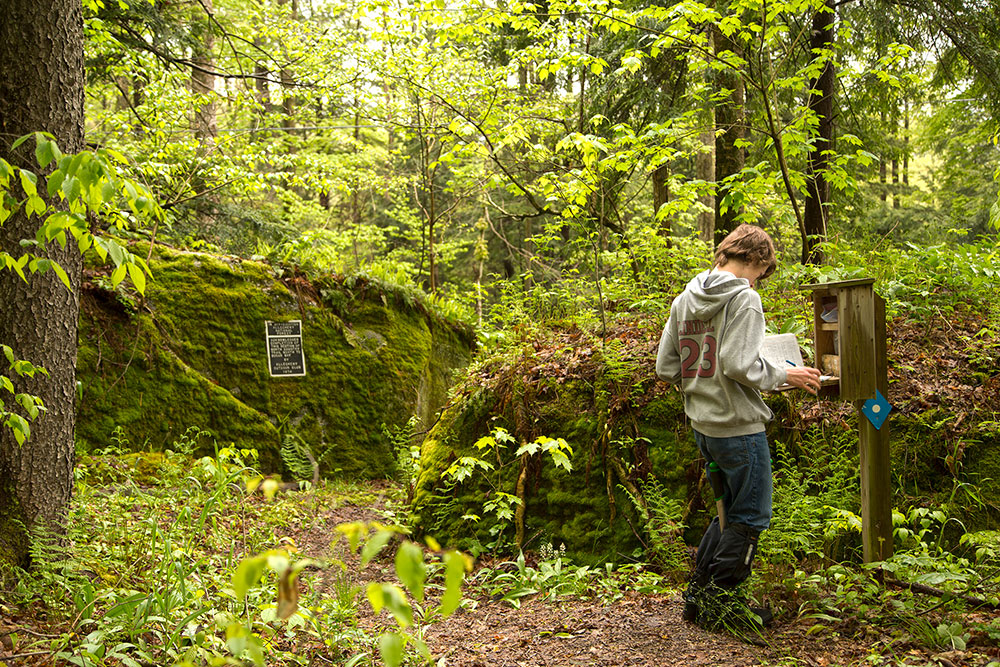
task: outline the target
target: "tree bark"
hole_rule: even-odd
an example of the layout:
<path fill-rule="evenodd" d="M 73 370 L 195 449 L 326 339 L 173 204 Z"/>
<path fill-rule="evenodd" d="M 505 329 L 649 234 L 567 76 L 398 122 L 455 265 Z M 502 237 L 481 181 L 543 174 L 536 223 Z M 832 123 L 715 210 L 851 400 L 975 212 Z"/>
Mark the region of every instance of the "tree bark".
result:
<path fill-rule="evenodd" d="M 52 271 L 29 276 L 27 284 L 11 271 L 0 271 L 0 342 L 13 347 L 16 356 L 47 368 L 49 376 L 37 374 L 33 380 L 12 376 L 18 391 L 26 391 L 42 398 L 47 410 L 31 423 L 32 434 L 20 447 L 9 429 L 0 427 L 0 562 L 29 565 L 29 536 L 38 530 L 60 531 L 64 526 L 72 489 L 75 375 L 79 305 L 78 294 L 83 264 L 75 243 L 69 242 L 64 250 L 54 243 L 42 251 L 66 270 L 73 289 L 68 291 Z M 0 28 L 0 156 L 12 164 L 38 172 L 31 140 L 12 152 L 9 146 L 17 137 L 40 129 L 54 134 L 63 152 L 78 152 L 84 148 L 84 83 L 82 6 L 78 0 L 6 0 Z M 18 211 L 0 226 L 0 248 L 15 256 L 21 256 L 20 239 L 34 238 L 39 221 Z"/>
<path fill-rule="evenodd" d="M 706 183 L 714 183 L 716 178 L 716 162 L 715 111 L 713 106 L 705 105 L 701 112 L 700 122 L 703 128 L 699 139 L 704 148 L 697 155 L 695 159 L 696 178 Z M 706 210 L 702 211 L 698 217 L 699 238 L 706 243 L 712 242 L 714 238 L 715 226 L 715 202 L 716 198 L 714 192 L 706 190 L 699 200 Z M 707 29 L 708 49 L 712 49 L 714 42 L 714 33 L 712 29 Z"/>
<path fill-rule="evenodd" d="M 212 0 L 202 0 L 203 5 L 199 4 L 195 10 L 196 14 L 193 18 L 193 30 L 197 43 L 192 59 L 194 66 L 191 73 L 191 88 L 194 93 L 206 97 L 203 101 L 195 107 L 194 128 L 196 135 L 203 146 L 209 146 L 213 144 L 218 131 L 217 124 L 217 110 L 215 96 L 215 75 L 211 73 L 215 70 L 214 51 L 214 26 L 211 15 L 213 9 Z"/>
<path fill-rule="evenodd" d="M 670 164 L 666 163 L 657 167 L 652 174 L 652 180 L 654 204 L 654 216 L 657 215 L 661 207 L 668 201 L 669 197 L 668 181 L 670 174 Z M 659 221 L 658 229 L 660 236 L 669 237 L 671 234 L 671 227 L 669 218 L 665 217 Z"/>
<path fill-rule="evenodd" d="M 745 163 L 743 148 L 737 144 L 745 137 L 745 89 L 743 81 L 738 72 L 726 69 L 719 72 L 716 78 L 716 91 L 731 90 L 728 102 L 717 105 L 715 111 L 716 138 L 715 169 L 715 177 L 717 184 L 741 172 Z M 715 200 L 715 241 L 716 245 L 738 225 L 737 217 L 741 211 L 729 207 L 727 211 L 722 211 L 722 201 L 725 193 L 717 189 Z M 740 56 L 740 48 L 720 31 L 716 29 L 713 35 L 714 49 L 717 56 L 728 51 Z"/>
<path fill-rule="evenodd" d="M 817 137 L 810 150 L 808 157 L 804 224 L 806 236 L 803 240 L 803 262 L 813 264 L 822 264 L 823 258 L 819 245 L 827 238 L 827 224 L 830 196 L 830 186 L 825 174 L 829 164 L 827 152 L 833 147 L 833 103 L 835 75 L 833 62 L 828 59 L 821 73 L 811 84 L 809 107 L 818 117 Z M 834 46 L 835 0 L 826 0 L 826 5 L 813 15 L 810 49 L 813 54 L 827 52 Z"/>
<path fill-rule="evenodd" d="M 289 67 L 282 67 L 280 74 L 280 79 L 283 91 L 283 100 L 282 105 L 284 114 L 282 122 L 282 126 L 289 132 L 294 125 L 294 119 L 297 103 L 297 99 L 293 92 L 294 88 L 295 78 L 294 72 Z M 298 17 L 298 0 L 278 0 L 279 5 L 290 5 L 291 18 L 295 21 Z M 285 57 L 288 57 L 286 52 Z"/>

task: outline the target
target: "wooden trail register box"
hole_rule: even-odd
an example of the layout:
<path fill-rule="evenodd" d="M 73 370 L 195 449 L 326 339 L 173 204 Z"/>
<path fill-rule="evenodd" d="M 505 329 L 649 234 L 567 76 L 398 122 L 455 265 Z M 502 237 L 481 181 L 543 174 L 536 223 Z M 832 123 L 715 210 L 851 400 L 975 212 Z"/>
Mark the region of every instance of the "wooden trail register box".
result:
<path fill-rule="evenodd" d="M 854 402 L 858 412 L 861 473 L 862 537 L 865 563 L 884 560 L 892 555 L 892 536 L 889 437 L 888 421 L 877 430 L 861 411 L 865 400 L 876 398 L 876 389 L 885 396 L 888 392 L 886 345 L 885 301 L 873 291 L 874 279 L 860 279 L 801 286 L 813 294 L 815 364 L 827 378 L 819 391 L 820 397 Z"/>

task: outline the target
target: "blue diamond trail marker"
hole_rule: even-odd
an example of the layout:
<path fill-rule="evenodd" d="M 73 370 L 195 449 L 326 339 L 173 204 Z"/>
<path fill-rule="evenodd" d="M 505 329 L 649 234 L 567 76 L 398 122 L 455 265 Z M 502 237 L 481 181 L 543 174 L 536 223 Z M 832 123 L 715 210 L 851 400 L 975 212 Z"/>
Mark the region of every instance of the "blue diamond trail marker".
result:
<path fill-rule="evenodd" d="M 888 417 L 889 413 L 892 409 L 892 407 L 882 394 L 876 389 L 876 397 L 865 401 L 862 407 L 862 411 L 875 428 L 880 430 Z"/>

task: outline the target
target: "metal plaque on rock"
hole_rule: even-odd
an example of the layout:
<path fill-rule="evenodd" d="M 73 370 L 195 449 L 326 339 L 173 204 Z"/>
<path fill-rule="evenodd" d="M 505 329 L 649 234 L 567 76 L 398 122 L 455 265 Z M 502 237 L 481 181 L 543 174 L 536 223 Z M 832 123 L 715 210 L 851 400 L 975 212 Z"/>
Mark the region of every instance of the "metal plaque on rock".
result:
<path fill-rule="evenodd" d="M 290 377 L 306 375 L 302 337 L 301 319 L 281 322 L 265 321 L 266 337 L 269 370 L 271 377 Z"/>

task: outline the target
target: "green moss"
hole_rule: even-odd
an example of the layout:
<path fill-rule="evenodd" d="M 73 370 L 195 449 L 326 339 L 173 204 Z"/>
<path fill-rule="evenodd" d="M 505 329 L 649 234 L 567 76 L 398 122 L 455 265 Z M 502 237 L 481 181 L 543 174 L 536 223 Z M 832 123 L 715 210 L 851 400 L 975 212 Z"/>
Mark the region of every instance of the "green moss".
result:
<path fill-rule="evenodd" d="M 131 315 L 104 291 L 92 289 L 84 292 L 78 376 L 83 383 L 83 400 L 79 403 L 77 435 L 81 451 L 104 446 L 115 426 L 122 426 L 134 446 L 161 451 L 193 425 L 212 433 L 219 445 L 257 448 L 263 470 L 280 470 L 281 433 L 293 431 L 311 447 L 324 473 L 360 478 L 389 475 L 395 464 L 394 455 L 381 432 L 380 425 L 400 425 L 418 410 L 429 420 L 445 394 L 452 366 L 467 363 L 472 345 L 468 335 L 415 307 L 401 306 L 376 290 L 350 288 L 330 276 L 311 283 L 297 277 L 291 290 L 263 264 L 154 247 L 151 264 L 153 274 L 140 315 Z M 265 321 L 302 319 L 306 377 L 270 378 L 266 361 Z M 150 247 L 141 244 L 132 251 L 145 257 Z M 212 442 L 203 440 L 201 454 L 210 453 Z"/>
<path fill-rule="evenodd" d="M 635 532 L 642 532 L 636 512 L 608 458 L 614 455 L 632 474 L 628 482 L 635 483 L 639 468 L 652 468 L 653 472 L 683 499 L 688 491 L 683 467 L 694 457 L 692 440 L 677 435 L 687 429 L 676 415 L 684 413 L 679 395 L 674 392 L 659 394 L 639 413 L 614 421 L 609 432 L 592 384 L 580 380 L 547 384 L 544 397 L 531 402 L 534 415 L 526 432 L 518 432 L 516 424 L 525 422 L 518 414 L 520 398 L 501 403 L 490 386 L 483 386 L 452 403 L 429 434 L 421 450 L 421 471 L 413 501 L 411 520 L 418 530 L 456 546 L 491 542 L 490 521 L 471 522 L 461 516 L 468 514 L 484 515 L 483 506 L 491 496 L 493 486 L 484 483 L 481 475 L 452 488 L 441 480 L 441 473 L 459 457 L 484 455 L 473 447 L 474 442 L 500 425 L 511 431 L 520 441 L 532 440 L 539 435 L 564 439 L 573 447 L 572 472 L 567 473 L 542 456 L 529 464 L 525 488 L 525 537 L 532 549 L 551 542 L 557 548 L 562 544 L 577 562 L 589 563 L 620 559 L 642 546 Z M 519 466 L 508 451 L 507 466 L 494 485 L 506 493 L 514 493 Z M 514 538 L 512 526 L 507 537 Z"/>
<path fill-rule="evenodd" d="M 179 482 L 182 477 L 190 471 L 190 461 L 186 459 L 181 462 L 180 455 L 174 454 L 172 459 L 162 452 L 147 452 L 131 452 L 116 456 L 95 456 L 83 455 L 79 457 L 77 464 L 85 481 L 93 486 L 111 486 L 128 482 L 133 482 L 140 486 L 154 486 Z M 182 469 L 182 465 L 189 466 Z"/>
<path fill-rule="evenodd" d="M 972 433 L 963 455 L 963 474 L 977 489 L 982 498 L 995 507 L 1000 499 L 1000 423 L 993 421 L 978 424 L 976 431 Z M 994 528 L 998 525 L 997 517 L 994 513 L 992 524 Z M 987 524 L 985 517 L 981 517 L 977 524 Z"/>

